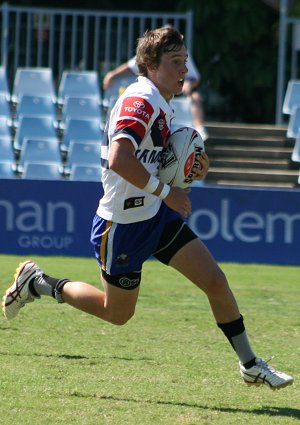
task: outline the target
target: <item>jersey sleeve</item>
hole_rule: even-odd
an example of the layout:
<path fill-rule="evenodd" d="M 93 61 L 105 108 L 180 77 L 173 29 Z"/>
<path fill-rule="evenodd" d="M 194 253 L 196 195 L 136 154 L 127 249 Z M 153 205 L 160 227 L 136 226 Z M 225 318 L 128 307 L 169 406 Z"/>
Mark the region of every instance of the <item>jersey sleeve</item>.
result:
<path fill-rule="evenodd" d="M 123 98 L 120 107 L 118 117 L 116 121 L 114 132 L 112 136 L 112 140 L 116 140 L 124 137 L 130 139 L 136 148 L 139 146 L 144 138 L 155 111 L 149 100 L 140 96 L 129 95 Z"/>

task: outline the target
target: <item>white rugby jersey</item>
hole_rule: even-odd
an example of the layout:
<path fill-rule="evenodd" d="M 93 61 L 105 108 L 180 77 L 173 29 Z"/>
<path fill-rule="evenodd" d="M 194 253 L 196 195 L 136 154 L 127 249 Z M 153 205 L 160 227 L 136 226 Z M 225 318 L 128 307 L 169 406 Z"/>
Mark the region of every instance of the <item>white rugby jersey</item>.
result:
<path fill-rule="evenodd" d="M 157 175 L 158 169 L 163 148 L 170 133 L 170 124 L 173 112 L 169 104 L 161 95 L 158 89 L 148 78 L 140 76 L 137 81 L 129 86 L 117 101 L 110 114 L 101 148 L 102 183 L 104 194 L 99 203 L 97 214 L 107 220 L 123 224 L 147 220 L 156 214 L 161 204 L 161 199 L 142 190 L 131 184 L 108 167 L 108 160 L 111 143 L 115 140 L 123 138 L 129 139 L 134 146 L 136 159 L 137 157 L 150 174 Z"/>

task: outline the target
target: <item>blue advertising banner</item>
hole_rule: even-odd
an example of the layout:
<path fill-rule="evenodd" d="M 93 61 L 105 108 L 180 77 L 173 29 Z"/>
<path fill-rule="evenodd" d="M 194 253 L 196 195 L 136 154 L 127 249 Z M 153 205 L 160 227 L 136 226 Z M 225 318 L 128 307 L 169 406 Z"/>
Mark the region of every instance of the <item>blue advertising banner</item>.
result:
<path fill-rule="evenodd" d="M 188 220 L 190 226 L 211 251 L 216 259 L 220 261 L 233 262 L 283 264 L 300 265 L 300 191 L 296 189 L 289 190 L 261 189 L 215 188 L 193 189 L 191 195 L 194 210 Z"/>
<path fill-rule="evenodd" d="M 102 185 L 95 183 L 64 181 L 0 180 L 0 252 L 25 256 L 32 254 L 47 255 L 94 256 L 93 250 L 89 240 L 92 221 L 102 192 Z"/>
<path fill-rule="evenodd" d="M 192 187 L 191 196 L 193 211 L 188 220 L 189 224 L 207 246 L 218 261 L 235 262 L 300 265 L 300 190 L 294 189 L 290 190 L 231 188 L 209 187 Z M 24 257 L 34 254 L 42 255 L 93 256 L 93 250 L 89 241 L 91 225 L 102 191 L 101 184 L 89 182 L 11 180 L 0 180 L 0 253 L 19 254 Z"/>

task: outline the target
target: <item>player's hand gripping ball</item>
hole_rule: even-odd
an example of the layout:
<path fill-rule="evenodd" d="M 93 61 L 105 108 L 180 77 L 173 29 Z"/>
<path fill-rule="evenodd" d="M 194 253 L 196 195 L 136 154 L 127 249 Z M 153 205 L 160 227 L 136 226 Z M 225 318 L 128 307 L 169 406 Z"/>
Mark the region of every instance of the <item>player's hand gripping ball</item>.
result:
<path fill-rule="evenodd" d="M 193 181 L 194 173 L 192 172 L 193 168 L 199 168 L 200 164 L 198 160 L 205 148 L 204 143 L 199 133 L 194 129 L 190 127 L 183 127 L 176 130 L 169 138 L 166 145 L 165 151 L 163 154 L 159 170 L 159 177 L 162 182 L 173 186 L 177 186 L 181 188 L 187 188 Z"/>

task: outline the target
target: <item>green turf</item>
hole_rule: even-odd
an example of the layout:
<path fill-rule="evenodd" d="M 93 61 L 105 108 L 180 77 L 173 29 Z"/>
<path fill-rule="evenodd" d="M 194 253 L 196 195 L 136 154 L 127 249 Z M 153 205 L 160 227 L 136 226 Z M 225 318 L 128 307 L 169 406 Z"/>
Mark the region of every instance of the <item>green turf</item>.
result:
<path fill-rule="evenodd" d="M 205 296 L 177 273 L 159 263 L 150 261 L 144 266 L 143 281 L 135 317 L 124 327 L 116 327 L 47 298 L 26 306 L 14 321 L 0 320 L 0 423 L 4 425 L 119 425 L 236 424 L 240 425 L 289 424 L 300 423 L 299 359 L 300 323 L 299 310 L 300 290 L 299 267 L 222 264 L 237 297 L 255 352 L 266 359 L 273 355 L 272 365 L 294 375 L 296 380 L 293 386 L 274 392 L 265 387 L 249 388 L 241 380 L 235 355 L 220 330 L 216 327 Z M 84 280 L 99 286 L 97 263 L 94 259 L 32 257 L 45 271 L 55 276 Z M 19 258 L 1 255 L 0 260 L 0 288 L 2 293 L 10 283 Z"/>

